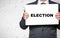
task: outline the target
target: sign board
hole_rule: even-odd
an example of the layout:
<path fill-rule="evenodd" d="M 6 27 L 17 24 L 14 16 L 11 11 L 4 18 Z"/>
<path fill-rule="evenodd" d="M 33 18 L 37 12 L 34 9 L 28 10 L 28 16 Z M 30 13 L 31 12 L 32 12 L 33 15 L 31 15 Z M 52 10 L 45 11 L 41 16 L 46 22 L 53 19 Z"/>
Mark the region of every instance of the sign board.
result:
<path fill-rule="evenodd" d="M 26 20 L 26 25 L 48 25 L 53 24 L 51 25 L 55 24 L 59 24 L 59 22 L 56 18 L 55 16 L 58 11 L 58 4 L 47 4 L 43 5 L 25 5 L 25 11 L 29 14 L 29 18 L 27 19 Z"/>

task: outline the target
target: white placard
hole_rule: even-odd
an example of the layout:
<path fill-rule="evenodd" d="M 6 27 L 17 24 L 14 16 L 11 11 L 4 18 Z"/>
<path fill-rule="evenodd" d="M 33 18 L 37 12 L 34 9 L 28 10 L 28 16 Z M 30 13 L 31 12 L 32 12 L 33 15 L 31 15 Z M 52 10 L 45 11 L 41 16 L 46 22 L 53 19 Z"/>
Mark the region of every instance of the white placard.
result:
<path fill-rule="evenodd" d="M 26 25 L 46 25 L 55 24 L 59 24 L 59 21 L 57 20 L 55 16 L 58 11 L 58 4 L 47 4 L 45 5 L 25 5 L 25 10 L 29 15 L 29 17 L 26 21 Z"/>

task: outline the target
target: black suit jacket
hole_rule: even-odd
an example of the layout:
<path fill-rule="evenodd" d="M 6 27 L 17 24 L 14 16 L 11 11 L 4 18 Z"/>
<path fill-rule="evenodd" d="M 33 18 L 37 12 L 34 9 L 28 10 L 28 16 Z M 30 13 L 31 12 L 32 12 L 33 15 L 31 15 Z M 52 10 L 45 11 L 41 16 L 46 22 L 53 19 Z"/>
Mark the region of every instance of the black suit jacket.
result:
<path fill-rule="evenodd" d="M 29 26 L 29 31 L 30 29 L 29 34 L 30 32 L 29 37 L 30 38 L 57 38 L 56 34 L 57 35 L 56 33 L 58 32 L 56 32 L 58 27 L 60 30 L 60 26 L 58 25 L 39 25 L 41 26 L 37 25 L 33 26 L 35 25 L 31 26 L 33 25 Z M 26 29 L 28 26 L 25 25 L 25 20 L 22 18 L 19 24 L 21 25 L 19 26 L 23 29 Z M 33 4 L 31 5 L 36 4 L 38 3 L 38 0 L 34 1 L 36 2 L 28 3 L 28 5 L 29 5 Z M 57 3 L 49 0 L 49 4 L 57 4 Z M 60 11 L 60 5 L 58 3 L 59 7 L 59 13 Z M 25 11 L 24 10 L 24 12 L 25 12 Z"/>

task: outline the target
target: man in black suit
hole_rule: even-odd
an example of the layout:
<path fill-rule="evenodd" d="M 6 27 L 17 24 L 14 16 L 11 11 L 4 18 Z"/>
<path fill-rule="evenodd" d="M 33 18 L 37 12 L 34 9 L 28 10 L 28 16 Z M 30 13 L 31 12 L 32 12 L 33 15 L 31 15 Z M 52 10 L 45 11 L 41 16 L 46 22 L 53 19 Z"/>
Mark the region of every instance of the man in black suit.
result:
<path fill-rule="evenodd" d="M 60 26 L 58 25 L 39 25 L 41 26 L 37 25 L 34 25 L 32 26 L 33 25 L 29 26 L 29 31 L 30 29 L 29 34 L 29 38 L 57 38 L 57 28 L 60 29 Z M 25 20 L 28 19 L 29 16 L 27 12 L 24 11 L 23 17 L 22 18 L 20 22 L 20 26 L 22 29 L 26 29 L 28 26 L 25 25 Z M 58 4 L 50 0 L 35 0 L 37 1 L 27 4 L 30 5 L 36 4 L 35 5 L 43 3 L 41 4 Z M 60 20 L 60 5 L 58 3 L 59 7 L 59 12 L 56 13 L 56 16 L 57 20 Z M 60 25 L 60 22 L 59 23 Z"/>

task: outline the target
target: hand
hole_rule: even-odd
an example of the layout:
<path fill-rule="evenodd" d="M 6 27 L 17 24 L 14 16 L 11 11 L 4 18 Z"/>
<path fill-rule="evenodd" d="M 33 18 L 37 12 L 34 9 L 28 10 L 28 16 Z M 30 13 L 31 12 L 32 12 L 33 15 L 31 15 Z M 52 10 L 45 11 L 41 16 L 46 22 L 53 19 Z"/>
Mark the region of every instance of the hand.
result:
<path fill-rule="evenodd" d="M 24 12 L 23 15 L 23 17 L 25 20 L 28 19 L 29 15 L 27 12 Z"/>
<path fill-rule="evenodd" d="M 57 20 L 60 20 L 60 12 L 59 12 L 58 13 L 57 12 L 55 16 Z"/>

